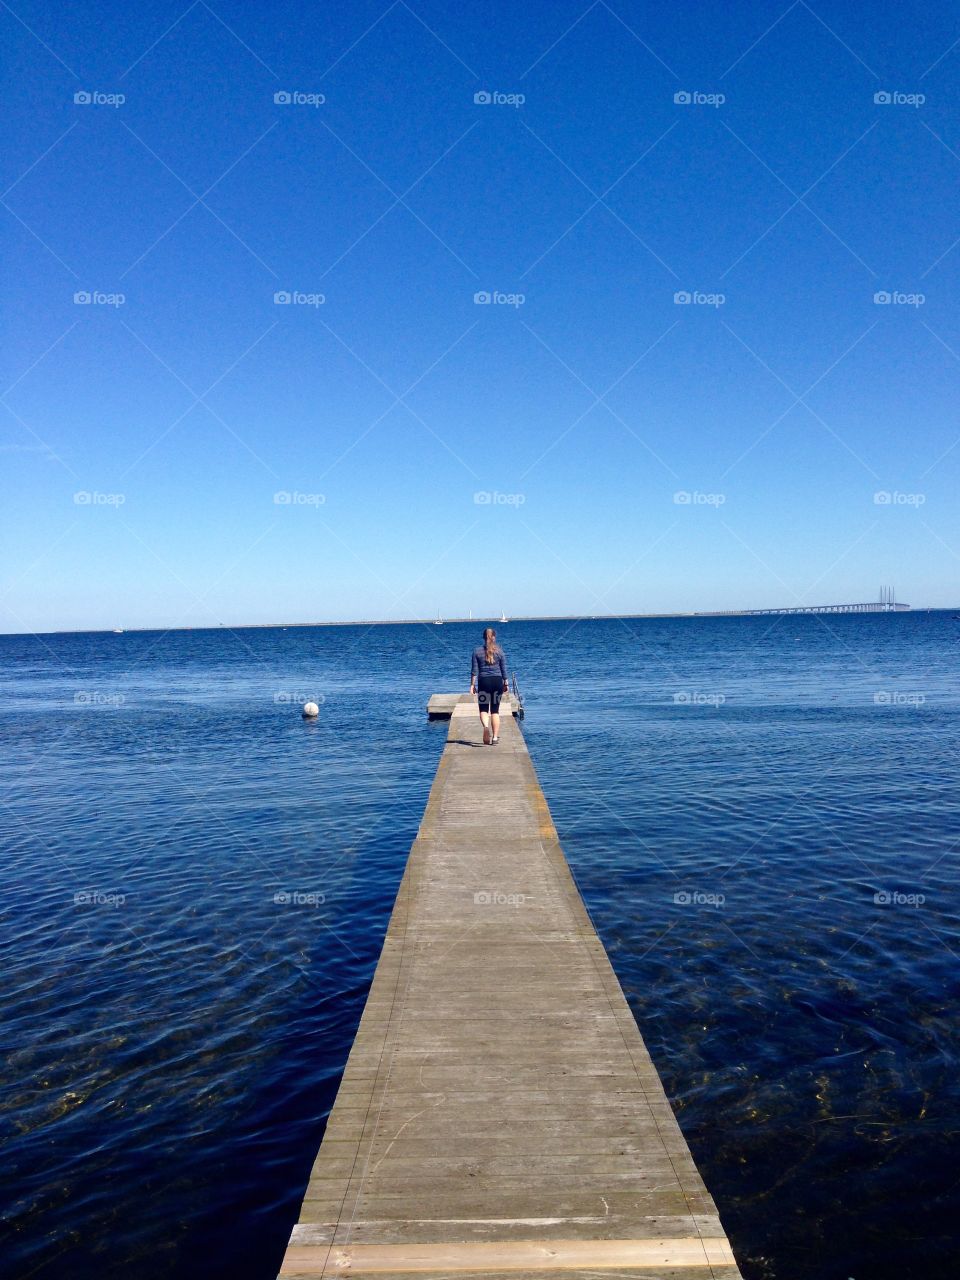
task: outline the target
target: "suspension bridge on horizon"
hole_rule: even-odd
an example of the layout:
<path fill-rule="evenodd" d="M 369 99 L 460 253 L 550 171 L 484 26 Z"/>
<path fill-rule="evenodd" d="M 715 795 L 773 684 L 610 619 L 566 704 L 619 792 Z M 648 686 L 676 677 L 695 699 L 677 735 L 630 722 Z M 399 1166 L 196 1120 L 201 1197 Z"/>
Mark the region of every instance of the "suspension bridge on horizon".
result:
<path fill-rule="evenodd" d="M 896 601 L 895 590 L 891 587 L 881 587 L 879 599 L 875 601 L 817 605 L 802 605 L 755 609 L 720 611 L 714 614 L 699 613 L 695 616 L 755 616 L 813 614 L 888 613 L 909 611 L 911 606 Z"/>

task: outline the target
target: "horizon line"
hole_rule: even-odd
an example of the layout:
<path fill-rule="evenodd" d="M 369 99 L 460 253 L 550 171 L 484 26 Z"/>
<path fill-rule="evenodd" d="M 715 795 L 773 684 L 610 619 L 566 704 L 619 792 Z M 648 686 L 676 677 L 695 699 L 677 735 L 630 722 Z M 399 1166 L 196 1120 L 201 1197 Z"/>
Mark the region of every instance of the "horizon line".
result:
<path fill-rule="evenodd" d="M 45 632 L 31 631 L 0 633 L 4 637 L 27 636 L 137 634 L 160 632 L 219 631 L 364 626 L 479 625 L 484 619 L 458 616 L 438 620 L 427 617 L 309 621 L 275 621 L 260 623 L 223 623 L 196 625 L 77 628 L 63 628 Z M 507 619 L 491 619 L 491 623 L 503 625 L 520 622 L 628 620 L 650 620 L 683 618 L 819 616 L 819 610 L 839 610 L 841 606 L 820 605 L 816 606 L 787 606 L 764 609 L 736 609 L 705 611 L 670 611 L 647 613 L 520 615 Z M 952 612 L 960 609 L 959 604 L 952 606 L 920 606 L 900 605 L 895 609 L 875 609 L 872 614 L 918 612 Z M 806 613 L 789 612 L 794 609 L 804 609 Z"/>

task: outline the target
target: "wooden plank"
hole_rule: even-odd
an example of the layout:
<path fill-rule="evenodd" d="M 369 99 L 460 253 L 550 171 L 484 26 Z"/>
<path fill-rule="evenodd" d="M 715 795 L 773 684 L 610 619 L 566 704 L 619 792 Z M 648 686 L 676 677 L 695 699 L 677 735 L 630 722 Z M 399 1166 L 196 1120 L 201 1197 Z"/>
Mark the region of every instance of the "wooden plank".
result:
<path fill-rule="evenodd" d="M 533 1229 L 540 1239 L 552 1238 L 547 1234 L 556 1228 L 558 1239 L 569 1239 L 570 1223 L 589 1223 L 592 1230 L 602 1228 L 608 1219 L 602 1214 L 573 1220 L 554 1217 L 439 1219 L 428 1220 L 429 1227 L 448 1226 L 457 1228 L 470 1227 L 474 1235 L 486 1230 L 498 1238 L 510 1238 L 509 1232 L 513 1230 L 515 1239 L 528 1239 Z M 692 1219 L 699 1235 L 706 1237 L 721 1237 L 723 1232 L 718 1215 L 669 1215 L 661 1214 L 636 1218 L 637 1223 L 644 1229 L 645 1237 L 683 1236 L 689 1233 Z M 410 1226 L 421 1227 L 421 1223 L 406 1224 L 389 1219 L 371 1220 L 358 1219 L 354 1223 L 354 1243 L 373 1243 L 375 1235 L 383 1243 L 403 1243 L 404 1229 Z M 332 1242 L 336 1221 L 320 1224 L 297 1224 L 291 1236 L 291 1245 L 328 1245 Z M 597 1238 L 621 1238 L 617 1234 Z"/>
<path fill-rule="evenodd" d="M 517 722 L 504 716 L 499 746 L 483 746 L 476 706 L 464 695 L 452 695 L 447 742 L 400 888 L 374 981 L 280 1274 L 301 1277 L 371 1272 L 382 1280 L 416 1273 L 455 1278 L 461 1274 L 565 1280 L 604 1269 L 667 1280 L 739 1280 L 739 1272 L 713 1203 L 697 1171 L 612 968 L 577 892 Z"/>
<path fill-rule="evenodd" d="M 325 1245 L 293 1244 L 280 1275 L 316 1274 L 325 1275 L 396 1272 L 455 1272 L 560 1271 L 611 1268 L 636 1270 L 669 1267 L 704 1267 L 733 1264 L 734 1259 L 725 1236 L 705 1237 L 698 1235 L 609 1240 L 577 1239 L 545 1241 L 535 1240 L 452 1243 L 347 1245 L 331 1248 Z"/>

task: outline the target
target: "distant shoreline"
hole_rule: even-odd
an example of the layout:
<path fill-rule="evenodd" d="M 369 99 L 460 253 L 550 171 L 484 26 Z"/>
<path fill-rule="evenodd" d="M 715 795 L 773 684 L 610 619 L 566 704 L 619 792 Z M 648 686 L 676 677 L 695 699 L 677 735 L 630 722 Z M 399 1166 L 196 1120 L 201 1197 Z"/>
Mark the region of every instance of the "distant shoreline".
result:
<path fill-rule="evenodd" d="M 26 636 L 138 634 L 180 632 L 300 629 L 342 627 L 408 626 L 437 625 L 434 618 L 408 618 L 404 619 L 364 619 L 341 621 L 281 622 L 182 626 L 130 627 L 117 633 L 111 628 L 66 629 L 47 632 L 27 632 L 0 633 L 5 636 Z M 785 617 L 890 616 L 886 613 L 860 614 L 824 614 L 813 612 L 805 614 L 792 614 L 776 612 L 760 613 L 754 610 L 723 610 L 713 611 L 613 614 L 523 615 L 511 618 L 504 624 L 495 619 L 459 617 L 443 618 L 443 625 L 480 625 L 487 622 L 497 625 L 530 622 L 571 622 L 613 620 L 630 621 L 686 618 L 693 619 L 729 617 Z M 960 605 L 954 606 L 917 606 L 899 610 L 896 617 L 905 613 L 940 612 L 960 612 Z"/>

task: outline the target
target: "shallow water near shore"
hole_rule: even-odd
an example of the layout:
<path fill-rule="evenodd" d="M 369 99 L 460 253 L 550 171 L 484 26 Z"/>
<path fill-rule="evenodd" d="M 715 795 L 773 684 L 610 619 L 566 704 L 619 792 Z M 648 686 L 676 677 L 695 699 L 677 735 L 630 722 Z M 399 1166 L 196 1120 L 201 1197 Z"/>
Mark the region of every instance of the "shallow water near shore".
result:
<path fill-rule="evenodd" d="M 0 1131 L 4 1145 L 0 1274 L 21 1277 L 273 1280 L 366 997 L 403 866 L 422 813 L 448 726 L 425 719 L 428 694 L 465 687 L 477 626 L 445 624 L 0 637 L 0 825 L 8 881 L 0 944 L 4 984 Z M 498 631 L 526 698 L 525 736 L 570 863 L 748 1280 L 943 1280 L 954 1273 L 958 1135 L 960 622 L 947 612 L 909 614 L 512 622 Z M 303 722 L 298 709 L 309 697 L 322 703 L 318 722 Z"/>

